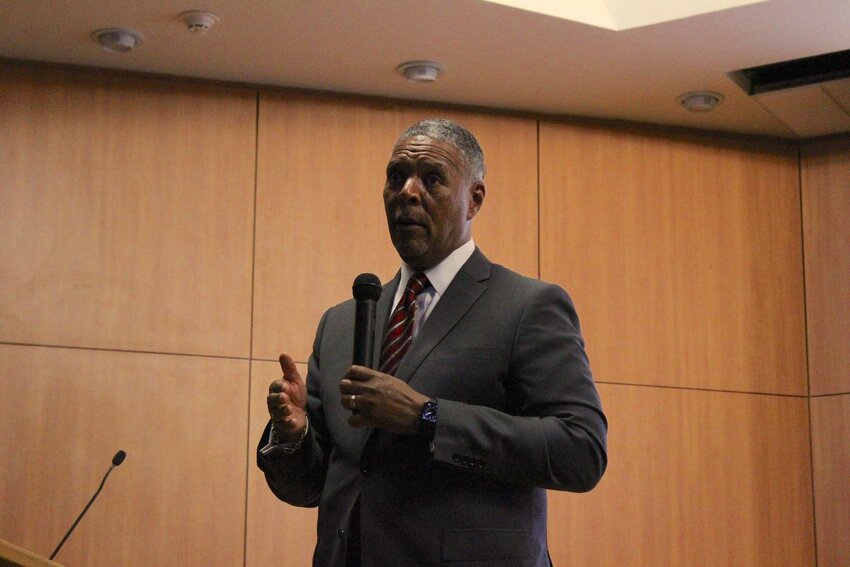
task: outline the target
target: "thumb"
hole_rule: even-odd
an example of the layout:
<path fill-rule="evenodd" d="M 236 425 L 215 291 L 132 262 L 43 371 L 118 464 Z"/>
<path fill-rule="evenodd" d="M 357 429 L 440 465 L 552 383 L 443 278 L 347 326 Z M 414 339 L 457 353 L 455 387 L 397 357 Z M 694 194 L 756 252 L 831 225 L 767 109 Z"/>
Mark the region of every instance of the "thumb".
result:
<path fill-rule="evenodd" d="M 284 380 L 291 382 L 296 382 L 301 381 L 300 374 L 292 357 L 285 353 L 279 355 L 279 361 L 284 377 L 283 375 Z"/>

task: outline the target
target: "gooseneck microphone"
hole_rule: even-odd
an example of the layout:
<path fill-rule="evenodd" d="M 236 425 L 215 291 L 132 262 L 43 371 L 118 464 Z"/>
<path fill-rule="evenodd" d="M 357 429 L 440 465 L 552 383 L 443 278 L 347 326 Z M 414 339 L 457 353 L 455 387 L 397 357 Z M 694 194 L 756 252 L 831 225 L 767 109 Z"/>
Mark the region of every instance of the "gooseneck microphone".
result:
<path fill-rule="evenodd" d="M 362 273 L 354 281 L 352 288 L 355 301 L 355 320 L 353 364 L 373 368 L 375 328 L 376 320 L 376 302 L 380 297 L 382 290 L 380 280 L 376 275 L 369 273 Z"/>
<path fill-rule="evenodd" d="M 114 456 L 112 460 L 112 464 L 106 473 L 97 490 L 94 495 L 74 522 L 59 544 L 48 559 L 52 560 L 57 554 L 82 518 L 86 513 L 103 488 L 107 478 L 113 469 L 121 464 L 126 457 L 125 451 L 119 450 Z"/>

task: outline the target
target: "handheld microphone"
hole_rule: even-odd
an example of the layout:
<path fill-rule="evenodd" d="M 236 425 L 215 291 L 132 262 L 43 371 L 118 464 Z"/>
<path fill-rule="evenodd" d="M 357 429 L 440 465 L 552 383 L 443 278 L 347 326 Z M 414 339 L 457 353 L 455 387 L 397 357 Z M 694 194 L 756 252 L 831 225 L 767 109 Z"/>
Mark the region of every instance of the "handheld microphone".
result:
<path fill-rule="evenodd" d="M 86 513 L 103 488 L 107 478 L 113 469 L 121 464 L 126 457 L 126 452 L 120 449 L 113 457 L 111 466 L 105 475 L 94 495 L 74 522 L 59 544 L 48 559 L 52 560 L 57 554 L 82 518 Z"/>
<path fill-rule="evenodd" d="M 354 281 L 352 288 L 355 301 L 355 319 L 354 342 L 353 364 L 373 368 L 375 327 L 376 319 L 376 302 L 380 297 L 382 290 L 380 280 L 376 275 L 369 273 L 362 273 Z"/>

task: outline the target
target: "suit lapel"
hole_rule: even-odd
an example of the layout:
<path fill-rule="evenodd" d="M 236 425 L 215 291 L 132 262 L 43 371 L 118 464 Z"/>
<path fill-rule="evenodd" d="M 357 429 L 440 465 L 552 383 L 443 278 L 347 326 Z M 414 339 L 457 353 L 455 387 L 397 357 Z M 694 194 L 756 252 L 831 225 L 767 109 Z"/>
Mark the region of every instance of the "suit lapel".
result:
<path fill-rule="evenodd" d="M 411 378 L 424 360 L 468 311 L 486 289 L 492 265 L 477 248 L 474 253 L 457 274 L 413 341 L 396 374 L 398 378 L 409 382 Z"/>

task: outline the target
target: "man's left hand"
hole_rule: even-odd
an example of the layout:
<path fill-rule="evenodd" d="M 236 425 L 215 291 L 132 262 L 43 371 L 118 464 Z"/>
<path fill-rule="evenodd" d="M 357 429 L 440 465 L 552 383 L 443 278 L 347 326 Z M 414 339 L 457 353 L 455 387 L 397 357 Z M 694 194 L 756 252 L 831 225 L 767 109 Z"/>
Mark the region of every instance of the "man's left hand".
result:
<path fill-rule="evenodd" d="M 361 366 L 351 366 L 340 382 L 341 404 L 353 412 L 347 421 L 354 427 L 373 427 L 400 434 L 415 435 L 419 430 L 419 415 L 424 404 L 429 398 L 411 388 L 406 382 L 392 376 Z"/>

